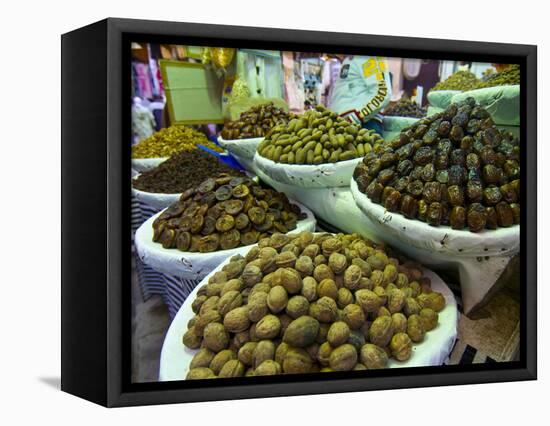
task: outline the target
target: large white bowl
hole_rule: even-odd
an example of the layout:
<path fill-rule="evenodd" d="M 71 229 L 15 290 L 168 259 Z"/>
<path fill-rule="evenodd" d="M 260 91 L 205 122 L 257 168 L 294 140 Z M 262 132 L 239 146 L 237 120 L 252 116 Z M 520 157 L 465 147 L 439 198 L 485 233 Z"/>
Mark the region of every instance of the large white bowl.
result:
<path fill-rule="evenodd" d="M 404 363 L 392 359 L 389 363 L 389 368 L 397 368 L 442 365 L 447 361 L 456 339 L 457 335 L 458 312 L 455 298 L 450 290 L 440 277 L 430 270 L 424 269 L 424 275 L 430 278 L 433 290 L 442 293 L 446 301 L 446 306 L 439 314 L 439 324 L 435 329 L 427 333 L 422 343 L 413 345 L 413 353 L 410 359 Z M 200 287 L 208 282 L 209 276 L 221 269 L 229 260 L 220 265 L 204 278 L 188 297 L 174 318 L 165 337 L 160 358 L 159 381 L 185 380 L 191 360 L 197 351 L 186 348 L 182 342 L 182 336 L 187 330 L 187 323 L 194 315 L 191 306 Z"/>
<path fill-rule="evenodd" d="M 186 252 L 182 252 L 176 249 L 164 249 L 161 244 L 153 242 L 153 221 L 163 212 L 159 212 L 150 218 L 140 226 L 136 232 L 134 241 L 140 260 L 152 268 L 162 273 L 187 279 L 197 280 L 202 278 L 212 271 L 218 265 L 227 258 L 237 254 L 246 253 L 253 245 L 247 246 L 243 246 L 227 250 L 222 250 L 210 253 Z M 293 203 L 297 204 L 300 208 L 307 216 L 306 218 L 297 222 L 297 228 L 290 232 L 315 231 L 316 221 L 312 212 L 304 206 L 296 201 L 290 200 Z"/>
<path fill-rule="evenodd" d="M 219 145 L 225 149 L 232 154 L 240 158 L 247 160 L 252 160 L 256 152 L 258 146 L 264 139 L 264 137 L 258 138 L 241 139 L 233 140 L 226 140 L 219 136 L 218 141 Z"/>
<path fill-rule="evenodd" d="M 132 187 L 132 193 L 135 198 L 140 201 L 158 210 L 163 209 L 171 205 L 179 200 L 181 193 L 174 194 L 156 193 L 142 191 Z"/>
<path fill-rule="evenodd" d="M 357 164 L 362 161 L 361 157 L 345 161 L 315 165 L 301 165 L 278 163 L 263 157 L 257 153 L 254 157 L 254 166 L 271 178 L 279 182 L 300 187 L 308 188 L 344 187 L 349 185 L 349 181 Z"/>
<path fill-rule="evenodd" d="M 132 195 L 138 200 L 158 210 L 166 208 L 178 201 L 182 193 L 166 194 L 168 193 L 156 193 L 144 191 L 132 187 Z M 246 173 L 254 182 L 258 182 L 258 177 L 251 173 L 247 171 Z M 139 174 L 135 174 L 132 179 L 137 179 L 139 176 Z"/>
<path fill-rule="evenodd" d="M 484 230 L 478 233 L 474 233 L 467 230 L 455 230 L 448 226 L 442 226 L 434 227 L 415 219 L 409 219 L 401 214 L 387 211 L 382 205 L 372 202 L 364 193 L 360 192 L 354 179 L 352 179 L 350 185 L 351 192 L 358 206 L 374 225 L 383 228 L 383 233 L 388 237 L 395 237 L 401 241 L 400 246 L 413 247 L 418 249 L 454 257 L 478 257 L 511 255 L 519 252 L 520 243 L 519 238 L 520 226 L 516 225 L 506 228 L 498 228 L 494 230 Z"/>
<path fill-rule="evenodd" d="M 168 159 L 170 157 L 161 157 L 159 158 L 150 158 L 136 159 L 132 159 L 132 169 L 133 169 L 140 173 L 144 171 L 150 170 L 156 167 L 160 164 Z"/>

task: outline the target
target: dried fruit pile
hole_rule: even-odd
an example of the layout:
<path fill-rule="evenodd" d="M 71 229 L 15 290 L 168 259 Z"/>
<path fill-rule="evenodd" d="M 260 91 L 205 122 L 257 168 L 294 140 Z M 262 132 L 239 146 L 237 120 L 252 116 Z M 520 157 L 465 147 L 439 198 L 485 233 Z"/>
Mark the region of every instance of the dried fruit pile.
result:
<path fill-rule="evenodd" d="M 189 152 L 185 151 L 181 151 L 175 154 L 155 168 L 141 173 L 139 177 L 133 180 L 133 184 L 134 188 L 144 191 L 154 193 L 176 194 L 181 193 L 188 189 L 196 186 L 209 177 L 216 176 L 221 173 L 226 173 L 235 176 L 245 176 L 241 172 L 230 167 L 214 156 L 204 151 L 199 149 Z"/>
<path fill-rule="evenodd" d="M 520 152 L 519 141 L 510 134 L 497 129 L 487 111 L 476 104 L 472 98 L 468 98 L 465 102 L 451 105 L 442 112 L 421 120 L 403 130 L 397 138 L 389 143 L 382 152 L 367 154 L 354 171 L 354 177 L 360 191 L 365 193 L 373 202 L 381 204 L 389 211 L 398 212 L 409 218 L 424 221 L 433 226 L 449 225 L 454 229 L 462 229 L 466 227 L 473 232 L 518 224 L 520 220 Z"/>
<path fill-rule="evenodd" d="M 483 80 L 479 79 L 472 73 L 468 71 L 459 71 L 453 74 L 444 81 L 436 84 L 430 91 L 445 90 L 456 90 L 465 91 L 498 86 L 515 85 L 520 84 L 520 65 L 514 64 L 506 68 L 502 71 L 497 73 L 493 73 Z"/>
<path fill-rule="evenodd" d="M 275 162 L 293 164 L 310 164 L 333 163 L 361 157 L 372 150 L 374 146 L 382 142 L 382 137 L 371 130 L 364 129 L 344 119 L 319 104 L 315 109 L 309 110 L 300 116 L 291 120 L 287 125 L 278 125 L 272 128 L 258 147 L 258 153 L 262 156 Z"/>
<path fill-rule="evenodd" d="M 497 73 L 491 74 L 487 79 L 480 83 L 479 88 L 480 88 L 509 85 L 516 85 L 520 84 L 520 66 L 515 64 L 506 68 L 502 71 Z"/>
<path fill-rule="evenodd" d="M 241 114 L 238 120 L 228 122 L 222 131 L 221 136 L 226 140 L 230 140 L 250 138 L 256 138 L 263 137 L 274 126 L 280 124 L 286 124 L 295 115 L 287 113 L 284 109 L 275 107 L 272 103 L 252 107 Z"/>
<path fill-rule="evenodd" d="M 477 78 L 474 74 L 468 71 L 458 71 L 451 75 L 445 80 L 436 84 L 430 91 L 447 90 L 457 90 L 464 91 L 473 90 L 479 88 L 481 80 Z"/>
<path fill-rule="evenodd" d="M 132 158 L 138 159 L 143 158 L 159 158 L 168 157 L 177 152 L 182 151 L 191 151 L 198 149 L 196 145 L 202 145 L 217 152 L 224 152 L 221 148 L 209 140 L 206 135 L 198 131 L 188 127 L 174 125 L 160 130 L 132 147 Z"/>
<path fill-rule="evenodd" d="M 238 176 L 234 177 L 224 173 L 214 178 L 209 178 L 196 187 L 187 190 L 181 195 L 180 200 L 164 210 L 153 223 L 153 241 L 160 243 L 165 249 L 175 248 L 181 251 L 206 253 L 254 244 L 260 239 L 277 232 L 287 232 L 296 228 L 298 220 L 303 219 L 303 214 L 298 206 L 289 202 L 288 198 L 283 194 L 273 190 L 263 188 L 247 177 Z"/>
<path fill-rule="evenodd" d="M 426 116 L 426 108 L 419 107 L 417 103 L 406 97 L 402 97 L 399 101 L 392 103 L 383 111 L 383 115 L 388 116 L 395 116 L 417 118 L 421 118 Z"/>
<path fill-rule="evenodd" d="M 446 305 L 442 294 L 432 291 L 430 281 L 416 264 L 408 263 L 400 264 L 397 259 L 388 257 L 384 249 L 356 235 L 302 233 L 292 235 L 275 234 L 262 240 L 244 256 L 235 256 L 199 290 L 192 306 L 194 314 L 182 339 L 187 348 L 199 349 L 191 362 L 187 379 L 359 370 L 385 368 L 390 357 L 403 362 L 412 357 L 412 344 L 422 342 L 426 333 L 438 325 L 438 314 Z"/>

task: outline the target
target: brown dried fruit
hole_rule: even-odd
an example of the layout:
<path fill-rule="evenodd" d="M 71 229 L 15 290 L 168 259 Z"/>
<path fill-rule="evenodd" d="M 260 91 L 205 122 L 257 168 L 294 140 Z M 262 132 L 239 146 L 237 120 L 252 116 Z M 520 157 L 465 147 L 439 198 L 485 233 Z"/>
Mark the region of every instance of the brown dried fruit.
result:
<path fill-rule="evenodd" d="M 392 324 L 392 320 L 391 316 L 382 316 L 375 319 L 372 324 L 369 330 L 369 341 L 374 344 L 378 346 L 383 347 L 387 346 L 393 334 Z"/>
<path fill-rule="evenodd" d="M 212 360 L 210 364 L 210 368 L 215 374 L 219 374 L 222 368 L 228 361 L 236 359 L 236 356 L 234 352 L 228 349 L 224 349 L 216 354 Z"/>
<path fill-rule="evenodd" d="M 284 358 L 283 363 L 283 369 L 284 373 L 291 374 L 307 373 L 311 371 L 312 365 L 312 360 L 308 353 L 304 349 L 300 348 L 289 348 Z"/>
<path fill-rule="evenodd" d="M 408 316 L 407 325 L 407 333 L 411 340 L 416 343 L 420 342 L 424 339 L 425 333 L 423 323 L 420 316 L 416 314 Z"/>
<path fill-rule="evenodd" d="M 224 326 L 227 331 L 235 333 L 243 331 L 247 329 L 250 325 L 250 321 L 248 317 L 248 306 L 243 306 L 234 309 L 227 313 L 224 318 L 223 321 Z"/>
<path fill-rule="evenodd" d="M 400 361 L 405 361 L 409 359 L 411 355 L 412 351 L 412 342 L 408 334 L 401 332 L 395 334 L 392 338 L 390 342 L 390 349 L 393 357 Z"/>
<path fill-rule="evenodd" d="M 253 358 L 253 365 L 255 368 L 259 365 L 266 360 L 270 360 L 274 359 L 275 353 L 276 348 L 274 343 L 270 340 L 260 340 L 254 349 Z"/>
<path fill-rule="evenodd" d="M 407 328 L 407 318 L 404 314 L 400 312 L 395 312 L 397 313 L 392 314 L 391 319 L 392 317 L 392 327 L 394 334 L 397 333 L 402 332 L 406 332 Z"/>
<path fill-rule="evenodd" d="M 378 295 L 372 291 L 366 289 L 363 289 L 356 291 L 355 296 L 358 305 L 366 312 L 376 312 L 383 303 L 382 299 Z"/>
<path fill-rule="evenodd" d="M 357 362 L 357 352 L 354 346 L 346 343 L 334 349 L 331 353 L 329 359 L 329 364 L 331 369 L 335 371 L 348 371 L 353 369 Z"/>
<path fill-rule="evenodd" d="M 347 342 L 350 336 L 350 328 L 345 322 L 341 321 L 335 321 L 330 327 L 327 336 L 327 340 L 329 344 L 333 347 L 337 347 Z"/>
<path fill-rule="evenodd" d="M 338 315 L 338 309 L 336 303 L 333 298 L 325 297 L 320 297 L 317 301 L 310 304 L 309 314 L 320 322 L 326 323 L 330 323 L 335 321 Z"/>
<path fill-rule="evenodd" d="M 361 363 L 367 367 L 367 369 L 377 369 L 386 368 L 388 361 L 388 354 L 381 348 L 375 344 L 367 343 L 361 349 L 360 353 L 360 357 Z"/>
<path fill-rule="evenodd" d="M 274 315 L 265 315 L 256 325 L 256 336 L 261 339 L 272 339 L 278 336 L 281 328 L 281 323 L 278 317 Z"/>
<path fill-rule="evenodd" d="M 295 295 L 289 299 L 286 308 L 286 313 L 292 318 L 297 318 L 307 314 L 309 311 L 309 303 L 307 299 L 303 296 L 299 295 Z"/>
<path fill-rule="evenodd" d="M 279 313 L 285 309 L 288 301 L 288 297 L 287 292 L 284 287 L 280 286 L 274 286 L 270 291 L 267 297 L 267 304 L 270 310 L 274 313 Z"/>
<path fill-rule="evenodd" d="M 425 331 L 430 331 L 434 329 L 437 325 L 438 323 L 438 314 L 433 309 L 429 308 L 424 308 L 420 311 L 419 315 L 421 319 Z"/>
<path fill-rule="evenodd" d="M 350 328 L 354 330 L 358 329 L 362 326 L 365 321 L 365 314 L 363 310 L 360 305 L 354 304 L 349 304 L 343 308 L 343 312 L 342 319 Z"/>
<path fill-rule="evenodd" d="M 213 371 L 208 368 L 202 367 L 197 367 L 199 368 L 194 368 L 189 370 L 188 374 L 186 376 L 186 380 L 198 380 L 214 378 L 216 377 Z"/>

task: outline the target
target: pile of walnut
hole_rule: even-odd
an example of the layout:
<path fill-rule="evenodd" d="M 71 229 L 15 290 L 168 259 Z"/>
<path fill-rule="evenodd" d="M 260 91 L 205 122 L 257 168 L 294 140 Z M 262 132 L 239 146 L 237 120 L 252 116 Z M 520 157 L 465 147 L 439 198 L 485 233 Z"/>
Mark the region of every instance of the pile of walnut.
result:
<path fill-rule="evenodd" d="M 275 234 L 262 240 L 244 256 L 236 256 L 219 271 L 212 275 L 207 284 L 200 288 L 192 306 L 195 315 L 189 322 L 183 341 L 188 348 L 199 349 L 190 364 L 187 379 L 195 379 L 377 369 L 386 367 L 390 357 L 404 362 L 411 357 L 412 345 L 422 341 L 426 333 L 438 325 L 438 313 L 446 306 L 442 294 L 432 291 L 429 278 L 423 276 L 418 265 L 408 262 L 401 265 L 396 258 L 388 257 L 383 248 L 354 234 L 349 235 L 315 234 L 304 232 L 297 234 Z"/>

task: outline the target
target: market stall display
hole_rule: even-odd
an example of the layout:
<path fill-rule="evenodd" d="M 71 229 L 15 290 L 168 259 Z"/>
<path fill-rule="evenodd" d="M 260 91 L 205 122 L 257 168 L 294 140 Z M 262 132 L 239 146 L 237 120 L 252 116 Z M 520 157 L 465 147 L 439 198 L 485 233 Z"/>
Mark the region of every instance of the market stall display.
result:
<path fill-rule="evenodd" d="M 228 151 L 246 170 L 251 171 L 253 170 L 253 159 L 259 145 L 264 139 L 263 137 L 259 138 L 229 140 L 222 139 L 223 137 L 219 136 L 218 141 L 219 145 Z"/>
<path fill-rule="evenodd" d="M 520 117 L 519 111 L 520 75 L 520 66 L 515 64 L 508 66 L 499 72 L 490 74 L 482 79 L 477 79 L 473 74 L 466 71 L 460 71 L 452 75 L 446 80 L 436 85 L 428 94 L 428 100 L 430 104 L 428 111 L 429 115 L 439 112 L 452 103 L 462 102 L 469 97 L 473 98 L 483 107 L 489 111 L 494 122 L 500 126 L 514 126 L 505 128 L 517 134 Z"/>
<path fill-rule="evenodd" d="M 387 116 L 421 118 L 426 116 L 426 108 L 419 106 L 416 102 L 411 99 L 407 97 L 402 97 L 398 102 L 392 102 L 382 111 L 382 115 Z"/>
<path fill-rule="evenodd" d="M 302 165 L 316 165 L 326 163 L 333 163 L 350 160 L 359 157 L 372 150 L 373 146 L 381 142 L 382 138 L 378 134 L 353 124 L 319 104 L 315 109 L 309 110 L 300 116 L 291 120 L 287 125 L 277 125 L 270 130 L 258 148 L 258 153 L 263 157 L 279 163 Z"/>
<path fill-rule="evenodd" d="M 350 188 L 355 202 L 365 216 L 361 222 L 370 233 L 416 260 L 432 267 L 458 273 L 461 289 L 463 313 L 469 315 L 484 304 L 493 292 L 499 278 L 512 258 L 520 251 L 519 226 L 489 230 L 474 233 L 463 230 L 454 230 L 448 226 L 433 227 L 417 220 L 409 219 L 401 214 L 387 211 L 382 205 L 371 202 L 367 196 L 358 189 L 356 181 L 352 179 Z"/>
<path fill-rule="evenodd" d="M 137 144 L 132 146 L 132 167 L 139 172 L 147 170 L 157 166 L 173 154 L 180 151 L 184 151 L 189 152 L 197 149 L 197 145 L 201 145 L 217 152 L 224 152 L 221 148 L 209 140 L 206 135 L 199 131 L 185 126 L 174 125 L 160 130 Z"/>
<path fill-rule="evenodd" d="M 285 126 L 276 126 L 267 134 L 265 140 L 259 144 L 254 160 L 254 166 L 261 170 L 270 177 L 281 182 L 306 187 L 326 187 L 345 186 L 349 184 L 348 178 L 361 157 L 383 143 L 383 138 L 372 130 L 362 129 L 321 106 L 317 107 L 292 120 Z"/>
<path fill-rule="evenodd" d="M 291 235 L 275 234 L 244 254 L 227 260 L 208 276 L 193 292 L 179 311 L 167 334 L 161 356 L 160 380 L 175 380 L 200 378 L 338 371 L 442 364 L 448 356 L 456 338 L 457 312 L 454 297 L 439 277 L 411 262 L 401 263 L 395 258 L 389 257 L 383 247 L 355 235 L 302 233 Z"/>
<path fill-rule="evenodd" d="M 225 124 L 220 136 L 225 140 L 250 139 L 263 137 L 268 133 L 270 129 L 277 125 L 284 125 L 294 118 L 294 114 L 289 113 L 282 108 L 277 107 L 272 103 L 268 103 L 252 107 L 240 114 L 239 120 L 230 121 Z"/>
<path fill-rule="evenodd" d="M 427 266 L 455 273 L 459 276 L 464 313 L 469 314 L 486 302 L 492 290 L 509 261 L 519 251 L 519 227 L 504 228 L 493 231 L 488 235 L 493 236 L 491 245 L 480 244 L 487 233 L 473 233 L 462 231 L 450 231 L 459 233 L 464 237 L 470 237 L 470 241 L 462 240 L 463 244 L 455 250 L 446 250 L 449 227 L 431 227 L 417 220 L 416 226 L 421 226 L 430 231 L 429 243 L 423 244 L 424 234 L 410 233 L 407 224 L 410 220 L 400 214 L 393 214 L 386 211 L 383 206 L 370 202 L 366 196 L 358 191 L 355 181 L 351 179 L 351 187 L 307 188 L 286 184 L 273 180 L 257 168 L 256 173 L 261 180 L 294 199 L 299 199 L 306 206 L 314 212 L 316 217 L 344 232 L 357 233 L 366 238 L 379 242 L 386 242 Z M 463 251 L 470 243 L 474 243 L 475 250 Z M 360 200 L 365 200 L 365 205 L 360 209 Z M 370 215 L 366 213 L 375 211 L 377 215 Z M 495 245 L 495 250 L 489 249 Z"/>
<path fill-rule="evenodd" d="M 465 91 L 479 88 L 482 81 L 476 77 L 473 73 L 469 71 L 462 70 L 456 72 L 451 75 L 445 80 L 436 84 L 430 91 L 453 90 Z"/>
<path fill-rule="evenodd" d="M 519 141 L 496 128 L 488 112 L 477 105 L 473 99 L 469 98 L 464 103 L 451 105 L 442 113 L 424 119 L 405 130 L 387 146 L 383 153 L 368 153 L 353 173 L 358 189 L 367 195 L 370 200 L 383 205 L 387 211 L 400 213 L 408 218 L 420 220 L 432 226 L 444 225 L 459 230 L 467 228 L 472 232 L 511 226 L 520 222 L 520 192 Z"/>
<path fill-rule="evenodd" d="M 179 201 L 165 210 L 153 224 L 154 234 L 152 239 L 167 249 L 176 248 L 181 251 L 208 253 L 213 251 L 231 249 L 241 245 L 255 244 L 259 239 L 275 232 L 288 232 L 295 229 L 298 221 L 306 216 L 296 204 L 292 204 L 284 194 L 262 187 L 247 177 L 235 177 L 225 174 L 221 174 L 216 177 L 207 179 L 197 186 L 184 192 Z"/>
<path fill-rule="evenodd" d="M 197 187 L 186 191 L 181 196 L 179 201 L 146 221 L 136 232 L 136 245 L 141 261 L 164 273 L 196 279 L 204 276 L 228 255 L 239 252 L 241 247 L 255 244 L 258 240 L 275 232 L 288 232 L 294 230 L 314 230 L 315 221 L 311 212 L 274 190 L 263 188 L 247 177 L 235 177 L 221 175 L 216 178 L 207 179 Z"/>
<path fill-rule="evenodd" d="M 188 189 L 196 186 L 209 177 L 216 176 L 222 172 L 232 176 L 246 176 L 242 172 L 229 166 L 216 157 L 202 150 L 197 149 L 192 151 L 181 151 L 174 154 L 167 160 L 155 167 L 136 176 L 132 181 L 132 192 L 137 199 L 154 208 L 160 210 L 178 201 L 181 194 Z"/>
<path fill-rule="evenodd" d="M 223 173 L 234 176 L 243 176 L 242 172 L 232 168 L 227 165 L 214 156 L 201 150 L 195 150 L 193 151 L 181 151 L 174 154 L 166 161 L 153 169 L 142 173 L 137 178 L 133 180 L 133 187 L 141 191 L 153 193 L 174 194 L 181 193 L 188 189 L 198 186 L 201 182 L 210 177 Z"/>
<path fill-rule="evenodd" d="M 492 119 L 499 128 L 509 131 L 519 136 L 520 114 L 520 85 L 504 85 L 477 89 L 461 93 L 453 94 L 451 101 L 453 103 L 459 103 L 464 101 L 468 98 L 473 98 L 480 105 L 490 113 Z"/>
<path fill-rule="evenodd" d="M 487 78 L 483 79 L 479 84 L 477 88 L 485 88 L 499 86 L 516 85 L 520 85 L 520 66 L 516 64 L 512 64 L 499 72 L 490 74 Z"/>

